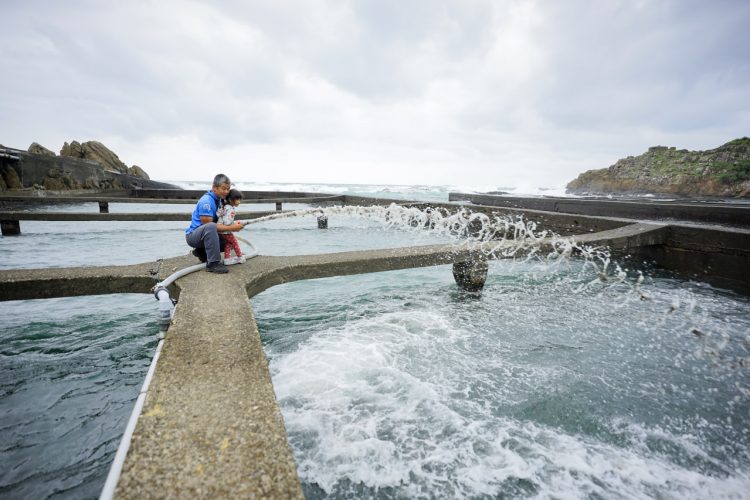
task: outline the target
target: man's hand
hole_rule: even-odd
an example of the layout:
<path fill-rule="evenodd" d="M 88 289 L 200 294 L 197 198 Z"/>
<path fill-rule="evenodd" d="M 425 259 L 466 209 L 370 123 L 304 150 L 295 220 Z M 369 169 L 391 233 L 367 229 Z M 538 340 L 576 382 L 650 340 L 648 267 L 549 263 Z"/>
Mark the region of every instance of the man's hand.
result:
<path fill-rule="evenodd" d="M 217 229 L 219 232 L 223 232 L 227 231 L 234 232 L 242 230 L 245 226 L 239 221 L 234 221 L 232 224 L 228 225 L 221 224 L 217 224 Z"/>

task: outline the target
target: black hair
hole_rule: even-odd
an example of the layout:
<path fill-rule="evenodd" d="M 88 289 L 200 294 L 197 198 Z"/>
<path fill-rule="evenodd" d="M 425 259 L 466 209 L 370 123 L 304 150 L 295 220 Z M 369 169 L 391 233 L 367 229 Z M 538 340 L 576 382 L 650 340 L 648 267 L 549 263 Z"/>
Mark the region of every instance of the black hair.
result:
<path fill-rule="evenodd" d="M 226 203 L 230 203 L 234 200 L 240 200 L 244 197 L 243 196 L 241 191 L 235 188 L 232 188 L 227 196 L 225 200 Z"/>

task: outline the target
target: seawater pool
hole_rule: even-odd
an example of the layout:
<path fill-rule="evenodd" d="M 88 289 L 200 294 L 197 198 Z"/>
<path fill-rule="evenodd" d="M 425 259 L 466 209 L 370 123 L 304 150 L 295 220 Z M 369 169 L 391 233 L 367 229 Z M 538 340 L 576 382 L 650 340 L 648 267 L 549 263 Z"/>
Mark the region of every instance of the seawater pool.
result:
<path fill-rule="evenodd" d="M 310 498 L 701 498 L 744 498 L 750 489 L 750 379 L 745 361 L 750 347 L 750 301 L 744 296 L 656 273 L 637 263 L 630 263 L 624 279 L 597 280 L 596 263 L 577 259 L 552 263 L 531 259 L 492 262 L 486 288 L 479 294 L 462 292 L 454 285 L 450 266 L 298 282 L 270 288 L 252 300 L 305 494 Z M 148 294 L 1 302 L 2 360 L 0 496 L 86 498 L 97 497 L 156 344 L 155 300 Z M 21 237 L 0 238 L 0 268 L 134 263 L 187 253 L 180 222 L 55 223 L 23 221 Z M 285 219 L 254 225 L 244 235 L 265 255 L 288 255 L 447 242 L 448 238 L 422 231 L 387 228 L 377 221 L 343 216 L 330 218 L 328 231 L 316 230 L 314 217 Z M 149 211 L 154 207 L 111 206 L 110 211 Z M 190 211 L 188 204 L 160 207 L 160 211 Z M 637 283 L 639 267 L 647 278 Z"/>
<path fill-rule="evenodd" d="M 97 498 L 105 479 L 157 343 L 158 326 L 151 311 L 153 299 L 139 293 L 101 296 L 6 302 L 0 303 L 0 327 L 2 342 L 0 352 L 0 498 Z"/>
<path fill-rule="evenodd" d="M 287 284 L 262 293 L 253 300 L 276 389 L 307 498 L 637 498 L 744 498 L 750 490 L 747 370 L 731 366 L 736 357 L 745 356 L 750 325 L 747 298 L 666 278 L 652 278 L 638 293 L 626 284 L 583 287 L 577 264 L 549 275 L 526 265 L 496 262 L 481 295 L 458 291 L 446 267 Z M 699 329 L 727 342 L 719 358 L 711 354 L 713 343 L 690 332 Z"/>

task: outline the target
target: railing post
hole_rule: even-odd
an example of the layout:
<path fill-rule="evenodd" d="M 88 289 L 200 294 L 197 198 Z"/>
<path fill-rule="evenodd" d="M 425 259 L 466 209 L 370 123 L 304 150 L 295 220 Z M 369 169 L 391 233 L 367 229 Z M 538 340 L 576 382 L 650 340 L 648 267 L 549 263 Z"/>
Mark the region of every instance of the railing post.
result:
<path fill-rule="evenodd" d="M 0 222 L 1 234 L 4 236 L 19 235 L 21 234 L 20 227 L 20 220 L 4 220 Z"/>

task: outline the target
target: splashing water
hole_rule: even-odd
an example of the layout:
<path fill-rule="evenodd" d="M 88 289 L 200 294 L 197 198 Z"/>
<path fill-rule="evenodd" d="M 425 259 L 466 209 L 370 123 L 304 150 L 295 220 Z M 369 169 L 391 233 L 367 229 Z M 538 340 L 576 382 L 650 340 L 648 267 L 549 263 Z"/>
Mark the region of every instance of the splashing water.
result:
<path fill-rule="evenodd" d="M 485 254 L 488 259 L 497 258 L 512 258 L 525 255 L 530 259 L 546 249 L 545 260 L 561 262 L 575 252 L 580 253 L 587 261 L 594 250 L 588 247 L 577 245 L 569 239 L 561 237 L 547 230 L 538 230 L 536 223 L 525 219 L 521 216 L 475 213 L 463 208 L 453 211 L 440 208 L 429 208 L 423 209 L 392 204 L 388 206 L 352 206 L 305 209 L 270 215 L 246 221 L 246 224 L 254 224 L 287 218 L 324 215 L 329 216 L 335 215 L 357 217 L 371 220 L 381 224 L 384 229 L 409 230 L 413 232 L 426 232 L 438 237 L 446 237 L 454 244 L 460 247 L 475 249 Z"/>
<path fill-rule="evenodd" d="M 277 286 L 252 299 L 278 396 L 307 498 L 587 498 L 740 498 L 750 485 L 750 435 L 748 431 L 749 401 L 737 391 L 737 384 L 747 384 L 748 372 L 710 363 L 696 356 L 695 336 L 685 330 L 688 324 L 735 338 L 750 327 L 746 299 L 706 289 L 680 290 L 680 282 L 646 276 L 638 287 L 653 298 L 644 301 L 625 281 L 613 280 L 588 285 L 591 275 L 580 260 L 551 274 L 536 262 L 494 261 L 482 294 L 459 292 L 444 267 L 306 282 Z M 691 299 L 699 306 L 666 312 L 676 296 L 682 305 Z M 738 355 L 741 344 L 728 342 L 725 355 Z M 716 318 L 719 313 L 730 314 L 730 324 Z"/>
<path fill-rule="evenodd" d="M 458 291 L 446 267 L 301 282 L 272 288 L 252 300 L 307 498 L 578 497 L 633 498 L 742 498 L 750 487 L 750 386 L 746 369 L 750 344 L 750 318 L 747 298 L 654 274 L 651 270 L 614 261 L 605 249 L 581 248 L 520 218 L 500 218 L 462 211 L 454 213 L 393 205 L 389 207 L 334 207 L 273 215 L 250 223 L 321 214 L 360 217 L 403 239 L 357 227 L 343 229 L 341 234 L 363 235 L 357 243 L 363 248 L 428 234 L 461 247 L 473 245 L 488 249 L 488 257 L 513 257 L 492 263 L 487 284 L 481 295 Z M 109 413 L 79 445 L 66 429 L 33 446 L 65 443 L 59 466 L 33 466 L 32 455 L 49 458 L 21 444 L 3 447 L 5 470 L 0 491 L 43 495 L 95 496 L 97 481 L 80 477 L 91 472 L 102 479 L 116 440 L 114 420 L 123 425 L 130 398 L 116 394 L 119 411 L 115 420 Z M 144 345 L 127 343 L 136 355 L 138 367 L 124 365 L 136 393 L 145 372 L 155 327 L 129 320 L 121 329 L 111 327 L 112 305 L 96 306 L 97 298 L 75 298 L 105 316 L 99 321 L 119 344 L 134 329 Z M 80 319 L 65 320 L 65 307 L 49 313 L 59 319 L 61 334 L 49 339 L 50 366 L 60 365 L 60 352 L 89 353 L 69 345 Z M 90 236 L 83 227 L 80 243 L 65 233 L 66 256 L 90 264 L 106 257 L 92 254 Z M 272 233 L 298 254 L 299 244 L 282 229 L 259 226 L 252 237 L 260 240 Z M 305 250 L 312 253 L 349 248 L 317 243 L 324 235 L 308 229 Z M 77 389 L 86 398 L 102 401 L 95 389 L 123 383 L 120 375 Z M 51 413 L 42 419 L 17 418 L 21 430 L 44 424 L 55 430 L 59 416 Z M 113 245 L 107 263 L 151 258 Z M 140 235 L 140 225 L 127 234 L 149 251 L 166 236 Z M 183 251 L 182 224 L 163 225 L 176 233 L 166 255 Z M 3 250 L 4 265 L 29 266 L 24 253 L 14 258 L 9 239 Z M 34 366 L 35 351 L 19 350 L 12 366 Z M 55 383 L 81 379 L 78 360 Z M 49 302 L 31 301 L 3 306 L 12 308 L 48 309 Z M 13 338 L 25 335 L 23 328 L 5 321 L 0 329 Z M 86 410 L 85 402 L 63 418 L 74 423 Z M 5 377 L 19 387 L 30 386 L 28 378 Z M 32 386 L 47 388 L 46 377 L 40 377 Z M 112 230 L 112 241 L 121 241 L 121 229 Z M 21 431 L 4 426 L 7 439 Z M 91 454 L 100 466 L 79 460 Z M 93 365 L 109 364 L 107 353 Z M 91 428 L 92 417 L 80 417 Z M 81 399 L 63 399 L 71 406 Z M 100 418 L 96 402 L 91 413 Z"/>
<path fill-rule="evenodd" d="M 551 233 L 522 218 L 391 206 L 387 207 L 350 207 L 301 211 L 294 215 L 352 215 L 377 221 L 389 229 L 430 232 L 447 238 L 458 246 L 480 246 L 489 258 L 509 258 L 494 263 L 482 294 L 458 292 L 444 268 L 391 272 L 388 277 L 365 276 L 303 282 L 276 287 L 252 299 L 306 498 L 706 498 L 741 498 L 750 486 L 750 448 L 747 355 L 750 348 L 750 320 L 747 299 L 700 286 L 684 289 L 684 283 L 614 261 L 608 249 L 582 246 Z"/>
<path fill-rule="evenodd" d="M 325 215 L 359 217 L 377 222 L 385 229 L 428 233 L 447 238 L 458 247 L 478 248 L 488 259 L 513 259 L 513 265 L 532 264 L 538 273 L 549 275 L 568 272 L 575 258 L 581 262 L 578 273 L 579 280 L 571 285 L 569 293 L 580 294 L 592 287 L 615 290 L 619 300 L 629 303 L 635 300 L 656 302 L 656 307 L 664 310 L 664 314 L 680 318 L 692 338 L 700 343 L 694 353 L 696 357 L 709 359 L 715 364 L 721 364 L 734 368 L 750 368 L 750 330 L 744 335 L 707 331 L 696 325 L 706 324 L 696 317 L 696 299 L 687 300 L 688 307 L 680 309 L 680 299 L 673 297 L 662 297 L 643 291 L 644 271 L 624 269 L 620 263 L 613 261 L 608 248 L 583 245 L 547 230 L 540 230 L 534 221 L 527 220 L 521 215 L 491 214 L 478 213 L 462 208 L 452 211 L 442 208 L 420 208 L 392 204 L 388 206 L 354 206 L 313 208 L 274 214 L 251 220 L 246 223 L 255 224 L 288 218 Z M 745 396 L 750 395 L 750 387 L 738 384 L 737 389 Z M 735 354 L 724 355 L 725 350 Z M 727 349 L 731 345 L 740 349 Z"/>

